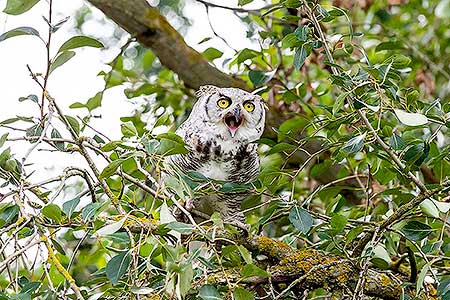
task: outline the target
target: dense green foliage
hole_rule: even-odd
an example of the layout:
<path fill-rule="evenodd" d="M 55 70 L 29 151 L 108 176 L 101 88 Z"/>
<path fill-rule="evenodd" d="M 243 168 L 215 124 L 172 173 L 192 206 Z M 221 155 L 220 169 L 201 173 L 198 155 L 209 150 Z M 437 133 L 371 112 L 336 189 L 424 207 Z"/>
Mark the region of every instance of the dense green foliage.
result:
<path fill-rule="evenodd" d="M 262 44 L 260 51 L 239 48 L 233 57 L 223 57 L 223 49 L 209 48 L 202 54 L 213 63 L 223 58 L 226 70 L 233 70 L 265 99 L 269 107 L 266 132 L 260 141 L 261 173 L 256 181 L 244 186 L 210 181 L 199 174 L 166 176 L 161 186 L 164 156 L 186 151 L 183 141 L 172 132 L 186 116 L 195 100 L 194 91 L 184 86 L 175 73 L 161 66 L 156 55 L 129 39 L 120 53 L 100 75 L 105 78 L 105 88 L 92 98 L 72 104 L 69 111 L 61 111 L 50 90 L 44 90 L 52 71 L 70 61 L 80 47 L 104 48 L 104 43 L 80 34 L 55 47 L 47 70 L 30 70 L 43 89 L 43 96 L 25 95 L 19 101 L 34 101 L 37 108 L 35 115 L 19 116 L 0 121 L 0 184 L 0 299 L 100 299 L 199 299 L 255 299 L 258 295 L 281 299 L 338 295 L 325 286 L 315 289 L 294 288 L 288 283 L 256 282 L 249 279 L 270 277 L 270 264 L 254 250 L 226 238 L 237 230 L 222 223 L 218 214 L 200 225 L 175 221 L 169 209 L 197 195 L 216 189 L 225 192 L 238 189 L 251 189 L 253 194 L 243 204 L 252 236 L 264 235 L 284 242 L 296 249 L 313 249 L 344 258 L 353 258 L 366 277 L 368 268 L 382 272 L 390 269 L 402 283 L 402 299 L 431 299 L 436 292 L 444 299 L 450 299 L 449 275 L 450 235 L 448 224 L 450 205 L 450 74 L 450 1 L 372 1 L 360 1 L 351 6 L 345 1 L 311 1 L 286 0 L 238 15 L 248 27 L 247 37 Z M 102 103 L 103 92 L 117 85 L 123 85 L 126 98 L 145 99 L 134 115 L 122 117 L 122 140 L 107 140 L 107 128 L 89 128 L 92 116 Z M 13 141 L 29 140 L 30 152 L 42 148 L 66 153 L 80 152 L 79 159 L 88 162 L 88 169 L 70 167 L 61 174 L 54 174 L 37 182 L 27 181 L 35 166 L 16 155 Z M 13 15 L 27 13 L 39 0 L 8 0 L 4 13 Z M 21 27 L 0 34 L 0 41 L 20 35 L 35 35 L 48 45 L 47 35 L 29 27 Z M 161 0 L 160 7 L 171 7 L 173 15 L 182 15 L 183 3 Z M 398 262 L 418 275 L 414 282 L 407 282 L 415 275 L 399 272 Z M 352 283 L 343 294 L 361 293 L 361 285 Z M 81 23 L 90 10 L 83 8 L 77 17 Z M 97 162 L 107 160 L 107 168 L 98 171 Z M 53 35 L 63 22 L 49 24 Z M 148 125 L 142 116 L 149 113 L 155 116 Z M 62 199 L 61 190 L 71 191 L 72 197 Z M 189 21 L 183 18 L 183 31 L 189 28 Z M 64 180 L 74 176 L 80 179 L 75 183 Z M 169 132 L 157 134 L 162 128 L 170 128 Z M 248 0 L 239 3 L 245 11 Z M 203 42 L 215 37 L 202 36 Z"/>

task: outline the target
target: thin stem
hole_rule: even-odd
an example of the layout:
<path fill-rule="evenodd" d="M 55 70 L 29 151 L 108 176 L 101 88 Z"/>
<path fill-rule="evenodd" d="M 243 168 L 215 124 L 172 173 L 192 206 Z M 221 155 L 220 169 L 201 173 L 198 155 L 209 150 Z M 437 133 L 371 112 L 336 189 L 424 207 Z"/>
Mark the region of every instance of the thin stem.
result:
<path fill-rule="evenodd" d="M 45 93 L 47 86 L 48 80 L 50 73 L 51 60 L 50 55 L 50 48 L 51 44 L 52 32 L 53 29 L 51 25 L 52 21 L 52 0 L 49 0 L 49 5 L 48 24 L 49 28 L 48 31 L 48 39 L 46 43 L 47 66 L 45 75 L 44 76 L 43 90 L 41 98 L 41 103 L 40 107 L 41 111 L 41 119 L 43 119 L 44 113 L 44 109 Z"/>

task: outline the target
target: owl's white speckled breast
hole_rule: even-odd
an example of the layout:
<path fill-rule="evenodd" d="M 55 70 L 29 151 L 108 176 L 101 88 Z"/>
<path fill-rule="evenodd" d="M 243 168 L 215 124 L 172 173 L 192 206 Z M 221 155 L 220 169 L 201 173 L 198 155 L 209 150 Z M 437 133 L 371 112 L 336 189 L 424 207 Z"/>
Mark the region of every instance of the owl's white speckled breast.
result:
<path fill-rule="evenodd" d="M 198 170 L 198 172 L 209 178 L 216 180 L 225 181 L 228 179 L 229 174 L 230 173 L 225 170 L 230 170 L 231 166 L 227 165 L 227 162 L 219 162 L 212 160 L 211 161 L 204 163 Z"/>

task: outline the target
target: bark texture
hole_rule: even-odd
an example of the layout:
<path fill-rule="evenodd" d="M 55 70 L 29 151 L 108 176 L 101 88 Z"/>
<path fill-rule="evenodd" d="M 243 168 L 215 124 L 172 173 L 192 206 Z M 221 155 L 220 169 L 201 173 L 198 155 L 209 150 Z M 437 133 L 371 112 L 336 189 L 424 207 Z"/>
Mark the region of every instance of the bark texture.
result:
<path fill-rule="evenodd" d="M 202 85 L 211 84 L 222 87 L 238 87 L 249 91 L 250 87 L 245 82 L 222 72 L 213 66 L 198 52 L 187 45 L 181 35 L 172 27 L 164 16 L 162 16 L 158 10 L 152 7 L 144 0 L 88 0 L 92 5 L 99 9 L 119 26 L 128 32 L 133 36 L 143 45 L 151 49 L 159 59 L 163 65 L 175 72 L 184 81 L 185 85 L 195 89 Z"/>

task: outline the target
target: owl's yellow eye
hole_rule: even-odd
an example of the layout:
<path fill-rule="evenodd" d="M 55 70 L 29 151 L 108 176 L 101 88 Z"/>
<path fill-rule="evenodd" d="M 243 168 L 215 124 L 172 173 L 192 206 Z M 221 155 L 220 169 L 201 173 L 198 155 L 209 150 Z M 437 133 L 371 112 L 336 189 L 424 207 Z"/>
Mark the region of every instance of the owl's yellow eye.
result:
<path fill-rule="evenodd" d="M 246 111 L 251 112 L 255 109 L 255 105 L 252 102 L 248 101 L 244 103 L 243 106 Z"/>
<path fill-rule="evenodd" d="M 228 107 L 231 103 L 231 101 L 227 99 L 223 98 L 223 99 L 218 100 L 217 104 L 219 107 L 224 109 Z"/>

